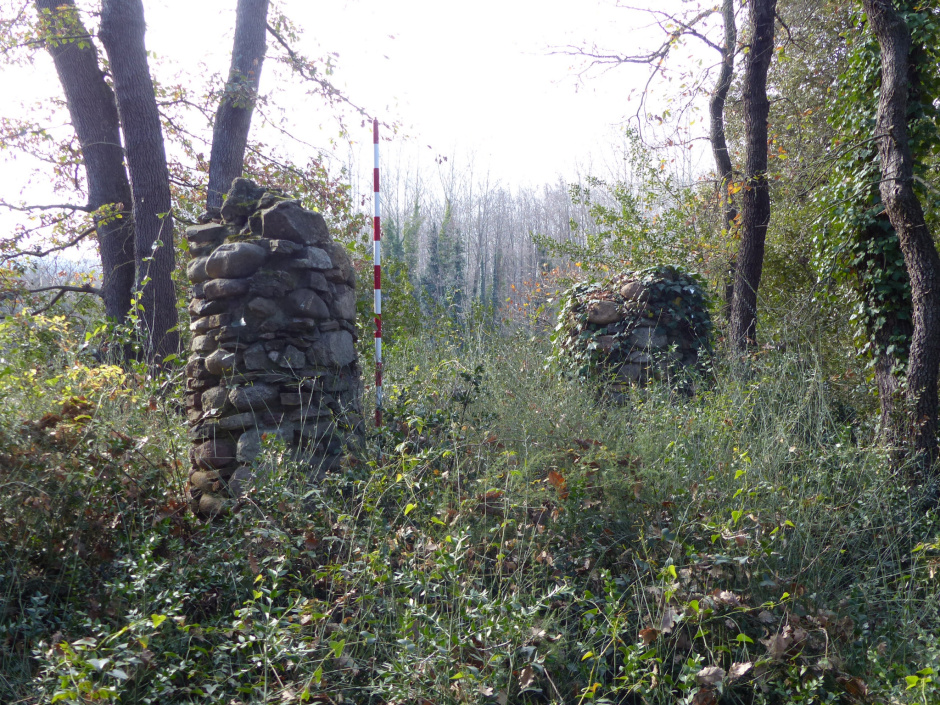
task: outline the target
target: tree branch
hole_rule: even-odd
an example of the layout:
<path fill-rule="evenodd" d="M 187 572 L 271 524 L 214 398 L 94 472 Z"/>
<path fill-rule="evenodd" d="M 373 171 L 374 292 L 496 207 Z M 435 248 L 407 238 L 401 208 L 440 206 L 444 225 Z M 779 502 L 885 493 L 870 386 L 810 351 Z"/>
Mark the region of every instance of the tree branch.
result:
<path fill-rule="evenodd" d="M 372 119 L 367 111 L 353 102 L 330 82 L 315 76 L 307 67 L 308 61 L 297 54 L 289 44 L 270 23 L 266 23 L 266 27 L 269 33 L 283 48 L 287 53 L 291 67 L 303 78 L 320 86 L 331 100 L 337 99 L 341 102 L 348 105 L 365 118 Z"/>
<path fill-rule="evenodd" d="M 0 201 L 0 207 L 21 212 L 30 212 L 34 210 L 64 210 L 79 211 L 91 213 L 95 210 L 86 205 L 66 204 L 37 205 L 21 206 L 17 206 L 4 201 Z"/>
<path fill-rule="evenodd" d="M 91 294 L 101 296 L 101 289 L 88 285 L 77 286 L 69 285 L 56 285 L 54 286 L 42 287 L 34 289 L 30 289 L 20 290 L 24 293 L 34 294 L 49 291 L 56 291 L 58 292 L 49 303 L 42 307 L 31 312 L 31 315 L 38 315 L 47 311 L 59 301 L 68 292 Z"/>
<path fill-rule="evenodd" d="M 92 226 L 84 230 L 71 240 L 61 245 L 51 247 L 45 250 L 25 250 L 0 256 L 0 264 L 4 263 L 23 256 L 30 256 L 40 258 L 56 252 L 62 251 L 74 246 L 91 234 L 96 232 L 96 227 Z"/>

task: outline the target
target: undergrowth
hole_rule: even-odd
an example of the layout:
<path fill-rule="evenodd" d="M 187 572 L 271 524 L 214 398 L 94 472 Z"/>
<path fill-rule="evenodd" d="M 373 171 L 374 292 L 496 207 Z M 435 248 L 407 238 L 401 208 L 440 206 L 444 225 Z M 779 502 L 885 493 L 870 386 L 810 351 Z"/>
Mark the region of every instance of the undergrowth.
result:
<path fill-rule="evenodd" d="M 925 703 L 940 702 L 937 581 L 940 553 L 936 515 L 914 511 L 918 499 L 889 470 L 889 459 L 836 396 L 810 353 L 772 351 L 752 359 L 745 374 L 717 362 L 693 399 L 662 386 L 636 391 L 629 403 L 610 404 L 599 388 L 545 369 L 546 348 L 523 338 L 442 334 L 431 340 L 401 342 L 388 358 L 386 425 L 361 455 L 348 455 L 343 471 L 311 487 L 285 448 L 272 441 L 257 463 L 255 482 L 234 516 L 202 524 L 186 513 L 180 477 L 187 469 L 185 431 L 174 383 L 81 359 L 64 320 L 40 319 L 0 330 L 0 700 L 7 703 L 418 703 Z"/>

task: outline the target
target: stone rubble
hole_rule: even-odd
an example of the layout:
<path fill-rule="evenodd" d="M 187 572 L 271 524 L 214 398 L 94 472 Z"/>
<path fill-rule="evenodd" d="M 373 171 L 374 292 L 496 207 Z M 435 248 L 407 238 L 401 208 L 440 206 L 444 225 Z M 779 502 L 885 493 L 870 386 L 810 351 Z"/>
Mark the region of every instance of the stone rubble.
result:
<path fill-rule="evenodd" d="M 191 258 L 186 272 L 193 288 L 190 305 L 192 340 L 187 369 L 186 407 L 191 441 L 189 491 L 193 511 L 208 518 L 226 511 L 251 478 L 251 462 L 259 455 L 264 437 L 280 438 L 308 463 L 312 478 L 336 468 L 346 445 L 360 441 L 363 431 L 361 408 L 362 384 L 357 351 L 355 272 L 345 248 L 333 242 L 323 217 L 276 192 L 263 189 L 247 179 L 236 179 L 221 209 L 221 222 L 209 222 L 186 229 Z"/>
<path fill-rule="evenodd" d="M 650 379 L 668 377 L 683 369 L 699 369 L 702 364 L 701 354 L 711 348 L 712 326 L 705 292 L 695 279 L 679 269 L 671 266 L 663 266 L 640 272 L 623 273 L 606 284 L 580 284 L 568 291 L 567 302 L 559 315 L 557 351 L 583 371 L 591 370 L 608 375 L 612 392 L 617 399 L 632 385 L 646 385 Z"/>

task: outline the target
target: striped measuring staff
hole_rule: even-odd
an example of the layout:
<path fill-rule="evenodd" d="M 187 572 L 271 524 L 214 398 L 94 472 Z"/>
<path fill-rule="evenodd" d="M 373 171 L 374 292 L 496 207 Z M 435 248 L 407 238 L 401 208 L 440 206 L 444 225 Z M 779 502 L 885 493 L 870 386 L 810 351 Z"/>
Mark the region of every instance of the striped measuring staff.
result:
<path fill-rule="evenodd" d="M 379 162 L 379 124 L 377 118 L 373 121 L 374 162 L 374 212 L 373 235 L 374 277 L 375 352 L 376 388 L 376 400 L 375 421 L 376 427 L 382 427 L 383 392 L 382 381 L 383 362 L 382 353 L 382 305 L 381 282 L 381 231 L 380 227 L 381 213 Z"/>

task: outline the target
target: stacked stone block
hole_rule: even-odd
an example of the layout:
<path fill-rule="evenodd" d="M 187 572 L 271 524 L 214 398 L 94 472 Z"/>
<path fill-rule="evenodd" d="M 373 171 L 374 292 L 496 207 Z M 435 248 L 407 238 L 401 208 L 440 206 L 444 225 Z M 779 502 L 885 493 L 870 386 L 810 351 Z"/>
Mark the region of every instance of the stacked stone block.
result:
<path fill-rule="evenodd" d="M 279 437 L 307 462 L 314 477 L 335 468 L 345 447 L 361 436 L 361 375 L 356 350 L 356 305 L 354 268 L 343 246 L 333 242 L 323 217 L 276 192 L 267 191 L 244 179 L 236 179 L 217 219 L 186 229 L 191 258 L 186 272 L 192 285 L 191 313 L 192 353 L 187 365 L 187 412 L 192 443 L 189 488 L 193 510 L 204 516 L 216 516 L 243 490 L 265 435 Z"/>
<path fill-rule="evenodd" d="M 567 292 L 557 328 L 556 351 L 585 372 L 592 371 L 606 376 L 615 394 L 625 393 L 631 385 L 646 385 L 650 379 L 673 375 L 680 371 L 701 369 L 702 355 L 711 348 L 712 325 L 705 291 L 694 277 L 673 266 L 666 265 L 639 272 L 630 272 L 615 276 L 603 284 L 579 284 Z"/>

